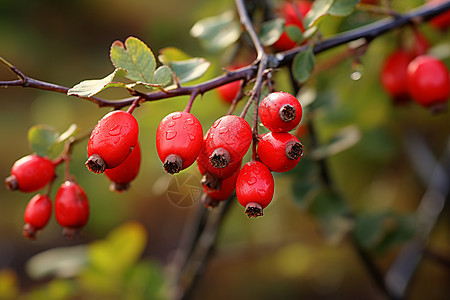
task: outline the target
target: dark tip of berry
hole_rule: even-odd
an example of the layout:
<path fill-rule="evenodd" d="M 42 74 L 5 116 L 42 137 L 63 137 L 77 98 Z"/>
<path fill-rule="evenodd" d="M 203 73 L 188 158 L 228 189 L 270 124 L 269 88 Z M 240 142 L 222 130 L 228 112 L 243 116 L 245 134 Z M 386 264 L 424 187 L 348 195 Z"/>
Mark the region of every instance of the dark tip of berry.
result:
<path fill-rule="evenodd" d="M 5 182 L 7 189 L 11 190 L 15 190 L 19 189 L 19 185 L 17 179 L 15 175 L 11 175 L 5 179 Z"/>
<path fill-rule="evenodd" d="M 250 217 L 254 217 L 263 216 L 263 209 L 259 204 L 255 202 L 248 203 L 245 209 L 245 213 L 248 215 L 249 219 Z"/>
<path fill-rule="evenodd" d="M 182 169 L 183 162 L 182 158 L 178 155 L 174 154 L 171 154 L 167 156 L 164 162 L 164 168 L 167 173 L 172 174 L 179 173 Z"/>
<path fill-rule="evenodd" d="M 85 164 L 89 170 L 90 171 L 97 174 L 102 173 L 104 172 L 107 166 L 105 162 L 101 156 L 97 154 L 92 154 L 88 159 Z"/>
<path fill-rule="evenodd" d="M 285 149 L 286 151 L 286 156 L 290 159 L 292 160 L 296 160 L 297 159 L 303 155 L 303 145 L 299 142 L 293 141 L 289 141 L 291 142 L 288 142 Z"/>
<path fill-rule="evenodd" d="M 64 227 L 62 232 L 63 236 L 69 239 L 73 239 L 81 237 L 81 230 L 80 228 L 72 227 Z"/>
<path fill-rule="evenodd" d="M 37 235 L 38 230 L 33 226 L 30 224 L 26 223 L 23 228 L 23 234 L 27 239 L 31 240 L 35 240 Z"/>
<path fill-rule="evenodd" d="M 445 102 L 439 102 L 441 103 L 436 103 L 428 107 L 429 111 L 433 114 L 445 113 L 446 112 L 448 108 L 447 107 L 447 103 Z"/>
<path fill-rule="evenodd" d="M 120 193 L 129 189 L 130 185 L 130 183 L 121 183 L 111 182 L 110 186 L 109 187 L 110 191 L 115 192 L 116 192 Z"/>
<path fill-rule="evenodd" d="M 288 122 L 294 120 L 296 116 L 296 110 L 294 106 L 287 104 L 285 104 L 279 111 L 279 115 L 282 121 Z"/>
<path fill-rule="evenodd" d="M 206 186 L 211 189 L 218 190 L 220 190 L 222 183 L 222 179 L 219 178 L 207 172 L 207 173 L 204 174 L 201 180 L 201 184 Z"/>
<path fill-rule="evenodd" d="M 225 168 L 230 162 L 230 156 L 229 152 L 225 149 L 221 148 L 218 148 L 214 150 L 210 157 L 210 161 L 213 166 L 217 168 Z"/>
<path fill-rule="evenodd" d="M 204 206 L 209 209 L 212 209 L 216 207 L 220 204 L 220 201 L 217 200 L 210 197 L 208 194 L 204 193 L 201 199 Z"/>

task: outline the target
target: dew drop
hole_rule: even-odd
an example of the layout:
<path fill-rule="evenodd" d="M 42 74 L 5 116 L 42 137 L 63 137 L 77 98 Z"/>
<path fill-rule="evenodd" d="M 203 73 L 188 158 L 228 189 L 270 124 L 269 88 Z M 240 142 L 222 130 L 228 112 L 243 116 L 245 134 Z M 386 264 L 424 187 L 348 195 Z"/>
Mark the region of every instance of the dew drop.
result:
<path fill-rule="evenodd" d="M 350 78 L 351 76 L 351 79 L 355 81 L 359 80 L 362 76 L 361 72 L 357 71 L 356 71 L 352 73 L 351 72 Z"/>
<path fill-rule="evenodd" d="M 254 168 L 253 171 L 253 173 L 257 175 L 260 174 L 260 169 L 256 168 Z"/>
<path fill-rule="evenodd" d="M 195 136 L 193 134 L 189 133 L 188 132 L 188 136 L 191 141 L 194 141 L 195 140 Z"/>
<path fill-rule="evenodd" d="M 189 125 L 193 125 L 194 124 L 194 120 L 191 118 L 187 118 L 185 121 L 185 123 Z"/>
<path fill-rule="evenodd" d="M 256 177 L 252 176 L 248 178 L 247 183 L 250 185 L 252 185 L 256 183 L 257 181 Z"/>
<path fill-rule="evenodd" d="M 175 120 L 181 118 L 182 114 L 179 112 L 175 112 L 177 113 L 173 113 L 172 118 L 173 119 Z"/>
<path fill-rule="evenodd" d="M 119 143 L 120 139 L 120 137 L 116 137 L 113 141 L 113 144 L 115 144 Z"/>
<path fill-rule="evenodd" d="M 168 124 L 168 127 L 172 127 L 175 126 L 176 122 L 172 121 L 171 120 Z"/>
<path fill-rule="evenodd" d="M 266 190 L 262 188 L 258 189 L 258 192 L 260 196 L 265 196 L 266 194 Z"/>
<path fill-rule="evenodd" d="M 229 128 L 224 126 L 219 128 L 219 132 L 220 134 L 224 134 L 228 132 L 229 130 Z"/>
<path fill-rule="evenodd" d="M 213 128 L 217 128 L 218 124 L 219 125 L 221 121 L 221 119 L 217 120 L 216 120 L 212 126 Z"/>
<path fill-rule="evenodd" d="M 175 130 L 168 130 L 166 133 L 166 138 L 167 140 L 171 140 L 176 137 L 177 133 Z"/>
<path fill-rule="evenodd" d="M 112 136 L 116 136 L 120 134 L 121 132 L 122 126 L 117 124 L 115 125 L 110 129 L 109 134 Z"/>

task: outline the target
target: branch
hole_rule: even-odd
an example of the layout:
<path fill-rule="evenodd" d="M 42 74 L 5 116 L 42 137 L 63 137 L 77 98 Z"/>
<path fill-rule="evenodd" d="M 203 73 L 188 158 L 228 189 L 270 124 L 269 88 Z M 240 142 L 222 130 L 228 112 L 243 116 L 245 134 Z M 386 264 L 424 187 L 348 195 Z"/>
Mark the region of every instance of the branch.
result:
<path fill-rule="evenodd" d="M 313 49 L 314 53 L 317 54 L 352 41 L 363 38 L 369 41 L 394 29 L 410 24 L 414 24 L 427 21 L 436 16 L 450 9 L 450 1 L 436 6 L 424 5 L 415 10 L 403 15 L 399 15 L 394 18 L 390 17 L 356 29 L 339 34 L 334 37 L 324 40 L 316 44 Z M 149 93 L 140 95 L 145 101 L 153 101 L 197 93 L 201 95 L 224 84 L 243 79 L 249 81 L 257 76 L 260 60 L 254 65 L 250 65 L 217 77 L 197 85 L 185 87 L 178 87 L 172 90 Z M 0 62 L 4 64 L 19 77 L 20 80 L 0 81 L 0 87 L 15 86 L 29 87 L 63 93 L 66 94 L 70 88 L 34 79 L 26 75 L 0 57 Z M 301 46 L 293 49 L 268 56 L 269 60 L 269 67 L 276 68 L 289 65 L 296 55 L 301 52 L 306 50 L 308 46 Z M 112 107 L 118 109 L 132 104 L 136 97 L 114 100 L 107 100 L 96 97 L 88 97 L 83 98 L 94 103 L 101 107 Z M 255 33 L 250 25 L 244 25 L 260 55 L 263 51 Z M 242 4 L 242 0 L 235 0 L 239 10 Z M 245 17 L 240 16 L 244 24 L 249 24 Z"/>

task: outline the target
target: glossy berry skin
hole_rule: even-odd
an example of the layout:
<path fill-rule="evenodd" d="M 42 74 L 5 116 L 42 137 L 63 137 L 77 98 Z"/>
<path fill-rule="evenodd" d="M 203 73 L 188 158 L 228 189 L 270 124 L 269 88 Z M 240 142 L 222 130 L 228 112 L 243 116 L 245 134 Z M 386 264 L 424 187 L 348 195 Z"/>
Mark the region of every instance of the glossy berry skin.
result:
<path fill-rule="evenodd" d="M 121 110 L 117 110 L 107 114 L 101 119 L 100 119 L 92 132 L 88 142 L 87 150 L 89 158 L 86 165 L 91 172 L 98 173 L 102 173 L 106 169 L 114 168 L 118 166 L 128 157 L 138 140 L 139 130 L 139 126 L 137 121 L 132 114 Z"/>
<path fill-rule="evenodd" d="M 388 56 L 384 63 L 382 67 L 381 74 L 381 82 L 383 87 L 390 95 L 393 99 L 400 102 L 406 98 L 408 98 L 407 75 L 407 68 L 412 58 L 411 54 L 404 50 L 397 50 Z"/>
<path fill-rule="evenodd" d="M 417 56 L 408 66 L 407 73 L 407 78 L 408 90 L 410 94 L 416 102 L 425 107 L 434 107 L 442 105 L 448 100 L 450 87 L 449 86 L 450 82 L 449 73 L 444 63 L 433 56 L 427 55 Z"/>
<path fill-rule="evenodd" d="M 111 180 L 111 184 L 110 189 L 113 191 L 120 192 L 128 189 L 131 181 L 135 179 L 139 172 L 141 160 L 141 152 L 139 142 L 138 142 L 130 154 L 123 163 L 118 166 L 114 168 L 105 170 L 105 175 Z"/>
<path fill-rule="evenodd" d="M 264 135 L 263 135 L 258 144 L 257 149 L 258 158 L 273 172 L 286 172 L 294 168 L 298 163 L 303 153 L 303 146 L 295 136 L 287 132 L 281 133 L 276 133 L 270 132 Z"/>
<path fill-rule="evenodd" d="M 165 117 L 160 123 L 157 129 L 156 136 L 156 144 L 157 152 L 161 161 L 163 162 L 165 170 L 171 174 L 177 173 L 193 164 L 197 158 L 203 144 L 203 130 L 201 125 L 197 118 L 192 114 L 188 112 L 173 112 Z"/>
<path fill-rule="evenodd" d="M 426 54 L 426 53 L 430 47 L 429 41 L 427 39 L 418 29 L 414 27 L 413 30 L 414 42 L 412 46 L 411 53 L 412 57 L 416 57 L 417 56 Z"/>
<path fill-rule="evenodd" d="M 239 173 L 239 170 L 233 173 L 234 174 L 227 178 L 222 181 L 220 188 L 216 189 L 211 188 L 204 184 L 202 185 L 204 192 L 207 196 L 203 198 L 203 202 L 206 207 L 213 207 L 217 206 L 220 202 L 228 199 L 232 195 L 235 190 L 237 178 Z"/>
<path fill-rule="evenodd" d="M 258 110 L 260 120 L 266 128 L 273 132 L 287 132 L 295 128 L 300 123 L 302 116 L 302 107 L 297 98 L 290 94 L 285 92 L 274 92 L 267 95 L 260 103 Z"/>
<path fill-rule="evenodd" d="M 25 210 L 24 217 L 25 224 L 23 232 L 25 237 L 31 239 L 35 239 L 38 231 L 45 227 L 49 220 L 51 216 L 52 210 L 52 203 L 50 199 L 47 195 L 37 194 L 29 201 Z"/>
<path fill-rule="evenodd" d="M 55 215 L 58 222 L 64 229 L 64 234 L 69 237 L 75 236 L 82 227 L 86 225 L 89 217 L 89 204 L 87 196 L 84 190 L 75 182 L 67 180 L 58 189 L 55 199 Z"/>
<path fill-rule="evenodd" d="M 46 186 L 55 176 L 54 164 L 50 159 L 33 154 L 21 158 L 15 162 L 11 170 L 11 176 L 5 179 L 5 182 L 9 190 L 19 190 L 23 192 L 34 192 Z"/>
<path fill-rule="evenodd" d="M 216 89 L 219 96 L 224 102 L 228 103 L 232 103 L 233 101 L 236 97 L 240 89 L 242 82 L 243 81 L 237 80 L 239 81 L 234 81 L 220 86 Z"/>
<path fill-rule="evenodd" d="M 211 155 L 209 158 L 212 165 L 217 168 L 223 168 L 230 164 L 236 163 L 240 161 L 246 153 L 252 141 L 252 131 L 250 125 L 242 117 L 231 115 L 226 115 L 215 121 L 214 123 L 208 131 L 205 138 L 204 145 L 206 152 Z"/>
<path fill-rule="evenodd" d="M 246 214 L 250 217 L 263 216 L 263 210 L 272 200 L 274 192 L 274 179 L 269 169 L 262 162 L 256 161 L 251 161 L 244 165 L 239 173 L 236 184 L 236 192 L 237 198 L 240 204 L 245 207 Z"/>
<path fill-rule="evenodd" d="M 285 19 L 285 27 L 290 26 L 295 26 L 299 28 L 303 33 L 304 29 L 302 19 L 307 13 L 311 8 L 313 2 L 305 1 L 295 1 L 294 3 L 286 1 L 281 5 L 279 10 L 281 18 Z M 291 40 L 285 30 L 280 37 L 273 45 L 274 48 L 279 51 L 283 51 L 288 50 L 294 48 L 297 44 L 295 41 Z M 300 13 L 301 18 L 299 17 L 298 12 Z"/>

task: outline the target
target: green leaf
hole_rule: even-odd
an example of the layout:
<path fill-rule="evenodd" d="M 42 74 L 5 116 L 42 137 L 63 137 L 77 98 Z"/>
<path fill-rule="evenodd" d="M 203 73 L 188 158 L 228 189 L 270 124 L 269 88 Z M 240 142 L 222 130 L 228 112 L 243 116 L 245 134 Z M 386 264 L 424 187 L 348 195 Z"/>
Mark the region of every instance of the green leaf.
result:
<path fill-rule="evenodd" d="M 169 65 L 170 62 L 175 61 L 180 61 L 187 60 L 193 57 L 190 56 L 190 55 L 179 49 L 175 47 L 168 47 L 160 50 L 159 53 L 158 59 L 165 65 Z"/>
<path fill-rule="evenodd" d="M 78 126 L 75 124 L 71 124 L 67 130 L 63 133 L 59 135 L 56 141 L 56 143 L 61 143 L 66 141 L 70 138 L 74 136 L 78 131 Z"/>
<path fill-rule="evenodd" d="M 35 125 L 29 129 L 28 134 L 28 140 L 31 148 L 37 155 L 42 156 L 51 156 L 52 149 L 60 134 L 52 127 L 45 125 Z"/>
<path fill-rule="evenodd" d="M 67 92 L 67 95 L 75 95 L 81 97 L 91 97 L 105 89 L 109 87 L 126 87 L 125 84 L 118 82 L 112 82 L 118 77 L 125 77 L 127 73 L 124 69 L 119 68 L 114 70 L 111 74 L 101 79 L 87 80 L 83 81 L 76 85 Z"/>
<path fill-rule="evenodd" d="M 293 61 L 292 67 L 292 71 L 295 78 L 297 80 L 300 82 L 304 82 L 308 79 L 312 72 L 314 68 L 315 64 L 314 54 L 313 53 L 312 48 L 308 48 L 306 51 L 300 52 L 296 55 Z"/>
<path fill-rule="evenodd" d="M 329 14 L 332 15 L 337 16 L 341 16 L 341 17 L 350 15 L 354 10 L 356 6 L 360 1 L 361 0 L 335 0 L 332 6 L 329 11 Z"/>
<path fill-rule="evenodd" d="M 159 66 L 161 67 L 157 68 L 153 75 L 152 84 L 163 86 L 167 85 L 168 84 L 172 81 L 172 73 L 171 69 L 167 66 Z"/>
<path fill-rule="evenodd" d="M 147 241 L 147 237 L 145 229 L 140 223 L 130 221 L 113 230 L 107 237 L 105 240 L 97 241 L 89 245 L 88 254 L 92 265 L 100 271 L 107 274 L 120 274 L 137 262 L 141 255 L 145 247 Z"/>
<path fill-rule="evenodd" d="M 303 42 L 304 38 L 303 34 L 299 27 L 298 26 L 290 25 L 288 26 L 286 26 L 285 30 L 290 39 L 294 41 L 299 44 Z"/>
<path fill-rule="evenodd" d="M 116 41 L 111 45 L 110 56 L 112 62 L 116 68 L 122 68 L 128 72 L 127 78 L 136 81 L 141 81 L 147 83 L 152 83 L 152 79 L 156 68 L 156 63 L 155 58 L 150 48 L 145 43 L 134 37 L 129 37 L 125 40 L 125 44 L 120 41 Z"/>
<path fill-rule="evenodd" d="M 169 63 L 169 66 L 175 74 L 178 79 L 179 83 L 183 83 L 191 81 L 200 77 L 206 72 L 211 63 L 203 58 L 192 58 L 187 60 L 181 61 L 173 61 Z"/>
<path fill-rule="evenodd" d="M 241 34 L 240 23 L 236 20 L 234 11 L 227 11 L 220 15 L 211 17 L 210 17 L 197 21 L 191 29 L 190 34 L 201 41 L 204 47 L 210 51 L 215 52 L 223 49 L 237 41 Z"/>
<path fill-rule="evenodd" d="M 275 43 L 280 37 L 283 32 L 284 28 L 285 20 L 281 18 L 277 18 L 264 22 L 262 25 L 259 35 L 261 42 L 264 46 L 269 46 Z"/>
<path fill-rule="evenodd" d="M 329 11 L 331 8 L 334 2 L 334 0 L 318 0 L 313 3 L 311 10 L 306 14 L 306 15 L 303 21 L 305 28 L 309 28 L 315 24 L 319 19 L 329 13 Z"/>

